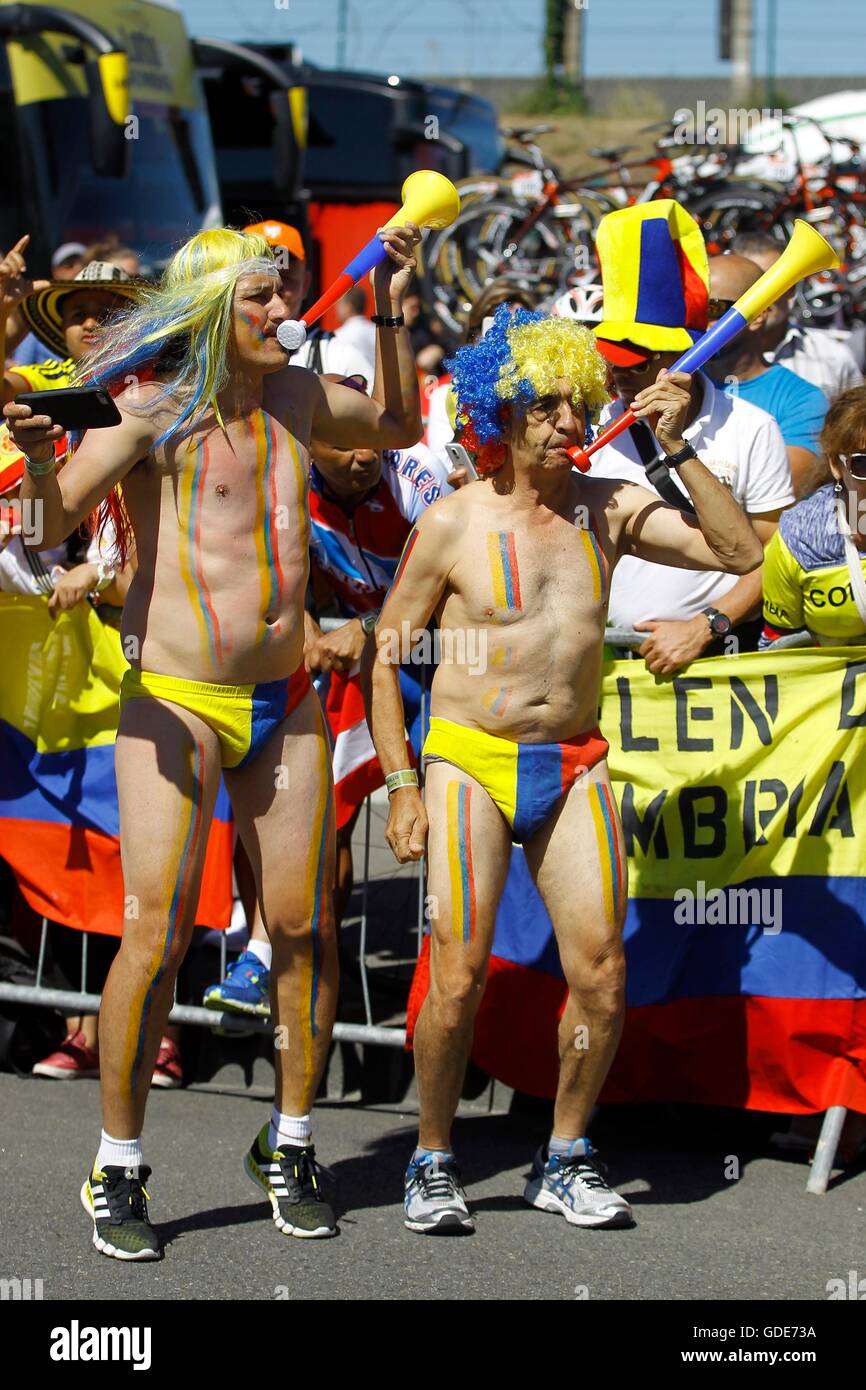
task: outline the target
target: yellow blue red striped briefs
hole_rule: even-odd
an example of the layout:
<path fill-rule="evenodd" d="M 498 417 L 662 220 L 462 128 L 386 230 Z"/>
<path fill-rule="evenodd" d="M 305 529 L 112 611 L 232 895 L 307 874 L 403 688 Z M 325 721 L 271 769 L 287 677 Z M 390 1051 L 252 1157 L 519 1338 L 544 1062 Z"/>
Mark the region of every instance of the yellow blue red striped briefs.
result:
<path fill-rule="evenodd" d="M 184 678 L 128 669 L 120 684 L 120 709 L 131 698 L 150 697 L 176 705 L 197 716 L 215 732 L 220 744 L 222 766 L 228 768 L 240 767 L 252 760 L 275 729 L 298 705 L 311 687 L 309 675 L 302 663 L 291 676 L 270 682 L 238 686 L 192 681 Z"/>
<path fill-rule="evenodd" d="M 447 762 L 463 771 L 480 783 L 508 821 L 517 843 L 531 837 L 547 819 L 557 802 L 576 780 L 606 756 L 609 746 L 598 728 L 559 743 L 522 743 L 438 717 L 432 717 L 422 753 L 427 759 Z"/>

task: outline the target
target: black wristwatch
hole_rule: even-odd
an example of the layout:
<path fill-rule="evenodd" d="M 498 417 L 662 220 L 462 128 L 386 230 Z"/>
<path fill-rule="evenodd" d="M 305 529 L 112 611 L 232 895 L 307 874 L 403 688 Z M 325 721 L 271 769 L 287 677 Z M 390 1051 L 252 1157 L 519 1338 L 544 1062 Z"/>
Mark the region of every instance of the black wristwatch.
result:
<path fill-rule="evenodd" d="M 733 625 L 731 619 L 726 615 L 714 607 L 707 607 L 702 611 L 708 622 L 712 634 L 717 637 L 722 637 L 726 636 L 731 632 Z"/>
<path fill-rule="evenodd" d="M 690 443 L 686 442 L 683 448 L 675 454 L 667 454 L 663 451 L 660 456 L 665 465 L 671 468 L 676 468 L 687 460 L 699 457 Z"/>

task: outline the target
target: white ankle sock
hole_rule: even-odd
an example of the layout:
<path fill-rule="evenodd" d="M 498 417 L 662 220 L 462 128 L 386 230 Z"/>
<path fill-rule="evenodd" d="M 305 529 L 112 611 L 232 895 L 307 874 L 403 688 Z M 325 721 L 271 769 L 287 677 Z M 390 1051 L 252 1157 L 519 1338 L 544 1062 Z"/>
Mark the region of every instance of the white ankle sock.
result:
<path fill-rule="evenodd" d="M 282 1113 L 274 1106 L 271 1113 L 271 1119 L 268 1132 L 268 1142 L 272 1151 L 287 1144 L 296 1147 L 303 1147 L 309 1144 L 312 1138 L 311 1121 L 310 1115 L 294 1116 Z"/>
<path fill-rule="evenodd" d="M 562 1157 L 591 1156 L 594 1152 L 590 1140 L 585 1136 L 574 1139 L 563 1139 L 551 1133 L 548 1145 L 548 1154 Z"/>
<path fill-rule="evenodd" d="M 95 1163 L 96 1169 L 103 1170 L 106 1166 L 133 1167 L 140 1167 L 143 1163 L 142 1145 L 140 1136 L 134 1139 L 115 1139 L 102 1130 L 101 1135 L 101 1140 Z"/>
<path fill-rule="evenodd" d="M 265 942 L 257 940 L 250 940 L 247 945 L 247 951 L 254 954 L 266 970 L 270 971 L 272 963 L 272 946 L 270 942 Z"/>

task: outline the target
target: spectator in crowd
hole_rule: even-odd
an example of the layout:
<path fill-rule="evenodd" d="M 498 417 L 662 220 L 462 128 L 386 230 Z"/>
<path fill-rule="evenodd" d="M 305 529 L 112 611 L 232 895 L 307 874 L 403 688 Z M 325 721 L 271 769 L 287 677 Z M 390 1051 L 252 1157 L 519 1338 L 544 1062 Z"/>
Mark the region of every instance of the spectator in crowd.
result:
<path fill-rule="evenodd" d="M 69 242 L 61 245 L 53 254 L 51 260 L 51 268 L 52 278 L 56 281 L 65 281 L 74 279 L 85 264 L 86 247 L 81 242 Z"/>
<path fill-rule="evenodd" d="M 377 618 L 412 526 L 428 507 L 450 491 L 447 463 L 421 443 L 407 449 L 379 452 L 369 449 L 344 450 L 313 441 L 310 490 L 311 564 L 330 586 L 340 616 L 347 620 L 340 628 L 324 633 L 314 617 L 312 597 L 308 600 L 305 623 L 307 669 L 320 677 L 333 744 L 337 835 L 335 921 L 341 922 L 353 889 L 352 835 L 364 797 L 385 783 L 366 724 L 358 675 L 360 656 Z M 205 1006 L 240 1013 L 268 1014 L 270 950 L 260 913 L 256 907 L 249 946 L 230 966 L 225 981 L 205 991 Z M 414 753 L 419 756 L 423 732 L 420 727 L 422 672 L 419 665 L 405 665 L 401 671 L 401 687 Z M 343 383 L 364 390 L 363 380 L 349 378 Z"/>
<path fill-rule="evenodd" d="M 119 571 L 113 557 L 115 538 L 110 522 L 99 532 L 87 538 L 76 532 L 58 547 L 37 551 L 21 543 L 19 523 L 11 527 L 0 519 L 0 592 L 44 596 L 51 617 L 89 601 L 103 620 L 115 626 L 135 568 L 132 561 Z M 99 1076 L 97 1014 L 66 1016 L 66 1035 L 57 1048 L 33 1066 L 33 1075 L 65 1081 Z M 47 963 L 57 988 L 79 989 L 80 934 L 57 923 L 49 923 Z M 177 1043 L 178 1030 L 171 1027 L 163 1038 L 153 1075 L 153 1085 L 173 1088 L 181 1084 L 182 1074 Z M 89 989 L 98 993 L 104 983 L 120 941 L 94 935 L 88 949 Z M 66 465 L 59 460 L 57 473 Z"/>
<path fill-rule="evenodd" d="M 607 360 L 617 397 L 605 410 L 599 426 L 602 431 L 673 363 L 707 325 L 708 273 L 705 247 L 697 223 L 678 205 L 671 202 L 665 218 L 660 203 L 634 207 L 603 219 L 597 241 L 604 283 L 604 320 L 595 328 L 598 349 Z M 731 632 L 740 648 L 755 648 L 760 631 L 761 569 L 740 577 L 727 573 L 665 566 L 627 554 L 619 560 L 612 581 L 607 620 L 612 626 L 649 632 L 638 653 L 656 675 L 669 676 L 697 657 L 732 650 Z M 683 435 L 706 467 L 732 491 L 765 546 L 776 529 L 781 512 L 795 501 L 789 464 L 779 428 L 767 413 L 741 397 L 725 395 L 703 372 L 691 377 L 691 405 Z M 673 469 L 659 463 L 660 447 L 648 425 L 640 421 L 592 457 L 592 475 L 639 483 L 687 511 L 690 505 Z M 640 260 L 635 260 L 634 222 L 648 218 L 660 222 L 653 234 L 658 265 L 668 265 L 670 274 L 647 279 Z M 649 305 L 654 321 L 635 321 L 639 304 Z"/>
<path fill-rule="evenodd" d="M 538 306 L 538 295 L 529 285 L 512 277 L 502 276 L 489 281 L 472 304 L 458 347 L 473 344 L 481 337 L 499 304 L 504 303 L 533 310 Z M 454 438 L 456 422 L 456 396 L 450 385 L 450 373 L 430 395 L 426 442 L 434 452 L 439 452 Z"/>
<path fill-rule="evenodd" d="M 819 388 L 830 403 L 844 391 L 862 383 L 863 377 L 851 349 L 825 328 L 807 326 L 790 317 L 795 293 L 793 288 L 768 309 L 762 341 L 764 359 L 769 364 L 778 363 Z M 742 233 L 733 240 L 732 252 L 755 262 L 764 273 L 779 259 L 782 249 L 778 242 L 765 233 Z"/>
<path fill-rule="evenodd" d="M 22 319 L 55 356 L 34 365 L 14 364 L 5 371 L 3 381 L 3 405 L 23 392 L 70 386 L 76 364 L 95 346 L 105 321 L 137 295 L 136 287 L 119 267 L 95 261 L 77 273 L 72 281 L 55 283 L 33 290 L 24 278 L 24 269 L 20 254 L 13 252 L 0 263 L 0 361 L 5 357 L 5 324 L 9 309 L 17 304 Z"/>
<path fill-rule="evenodd" d="M 306 252 L 298 229 L 282 222 L 268 220 L 246 226 L 243 231 L 263 235 L 275 251 L 282 284 L 281 298 L 290 317 L 297 320 L 308 296 L 313 276 L 306 265 Z M 309 332 L 305 342 L 289 359 L 289 365 L 305 367 L 319 374 L 330 374 L 339 378 L 359 376 L 372 385 L 372 378 L 366 357 L 351 343 L 339 340 L 335 335 L 314 326 Z"/>
<path fill-rule="evenodd" d="M 101 241 L 93 244 L 86 249 L 82 263 L 85 267 L 95 262 L 117 266 L 124 271 L 129 278 L 133 279 L 141 275 L 141 259 L 139 253 L 132 248 L 121 244 L 115 233 Z"/>
<path fill-rule="evenodd" d="M 818 645 L 866 644 L 866 529 L 866 386 L 860 385 L 845 392 L 830 406 L 821 435 L 821 445 L 834 481 L 806 497 L 783 515 L 779 528 L 766 549 L 763 579 L 763 608 L 765 624 L 760 645 L 765 646 L 786 633 L 807 628 Z"/>
<path fill-rule="evenodd" d="M 708 364 L 708 372 L 729 394 L 737 396 L 764 410 L 776 420 L 784 439 L 797 499 L 806 496 L 828 479 L 826 462 L 819 457 L 817 440 L 828 404 L 823 392 L 779 363 L 767 364 L 763 358 L 764 334 L 769 310 L 764 310 Z M 723 255 L 710 258 L 710 321 L 717 319 L 760 277 L 762 271 L 756 263 L 741 256 Z"/>
<path fill-rule="evenodd" d="M 334 336 L 337 341 L 351 345 L 365 358 L 369 369 L 366 377 L 372 381 L 375 371 L 376 332 L 373 324 L 367 316 L 367 300 L 365 287 L 359 284 L 351 287 L 337 303 L 335 309 L 340 325 L 335 332 Z"/>
<path fill-rule="evenodd" d="M 15 363 L 4 375 L 4 403 L 25 390 L 45 390 L 70 385 L 75 366 L 95 344 L 106 317 L 123 307 L 135 294 L 126 273 L 118 267 L 94 261 L 71 277 L 62 272 L 56 282 L 33 286 L 26 280 L 23 250 L 17 248 L 0 262 L 0 291 L 4 309 L 15 303 L 23 320 L 56 356 L 35 364 Z M 21 543 L 21 516 L 13 514 L 4 525 L 0 520 L 0 592 L 44 595 L 52 617 L 89 600 L 108 622 L 122 605 L 133 573 L 131 564 L 119 573 L 113 560 L 114 538 L 110 525 L 87 540 L 75 533 L 58 547 L 38 551 Z M 97 1017 L 79 1015 L 67 1018 L 67 1035 L 56 1051 L 35 1065 L 34 1074 L 63 1080 L 98 1075 Z M 180 1066 L 175 1037 L 164 1037 L 154 1075 L 155 1085 L 180 1085 Z M 52 924 L 52 950 L 62 972 L 75 940 L 70 929 Z M 91 979 L 101 988 L 115 950 L 106 953 L 99 944 L 91 959 Z M 74 246 L 60 269 L 65 272 L 85 248 Z M 58 472 L 65 466 L 66 439 L 58 441 Z M 0 334 L 7 319 L 0 308 Z"/>
<path fill-rule="evenodd" d="M 438 324 L 424 312 L 420 290 L 414 283 L 403 302 L 403 313 L 418 367 L 423 372 L 436 375 L 440 371 L 445 354 L 445 346 L 434 330 Z"/>
<path fill-rule="evenodd" d="M 12 309 L 6 321 L 6 349 L 13 361 L 22 365 L 36 364 L 50 356 L 50 351 L 32 332 L 28 332 L 16 309 Z M 73 279 L 83 266 L 82 257 L 85 251 L 84 244 L 77 242 L 69 242 L 58 247 L 51 259 L 51 274 L 55 282 Z M 34 288 L 46 288 L 50 282 L 40 280 Z"/>

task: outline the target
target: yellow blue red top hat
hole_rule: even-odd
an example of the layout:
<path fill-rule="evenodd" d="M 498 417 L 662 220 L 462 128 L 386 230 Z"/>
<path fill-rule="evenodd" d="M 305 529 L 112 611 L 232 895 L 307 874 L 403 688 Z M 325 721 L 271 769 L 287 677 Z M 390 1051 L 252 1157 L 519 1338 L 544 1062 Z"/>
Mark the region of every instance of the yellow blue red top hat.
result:
<path fill-rule="evenodd" d="M 615 211 L 602 218 L 597 231 L 596 248 L 601 267 L 604 296 L 604 318 L 594 329 L 600 353 L 614 365 L 633 366 L 654 352 L 684 352 L 706 331 L 709 290 L 708 260 L 702 233 L 696 220 L 676 200 L 664 199 Z"/>

